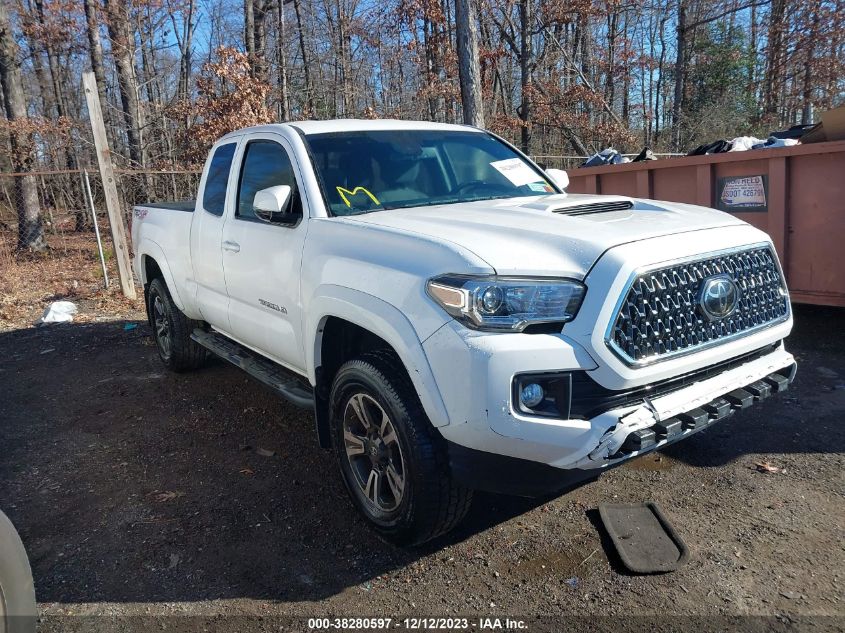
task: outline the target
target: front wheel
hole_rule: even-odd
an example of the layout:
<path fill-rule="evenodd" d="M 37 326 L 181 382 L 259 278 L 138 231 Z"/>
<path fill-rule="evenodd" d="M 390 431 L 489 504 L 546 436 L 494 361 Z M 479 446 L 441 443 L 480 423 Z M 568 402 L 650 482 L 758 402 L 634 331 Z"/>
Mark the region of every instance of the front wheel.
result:
<path fill-rule="evenodd" d="M 472 498 L 472 491 L 455 483 L 451 475 L 445 443 L 426 417 L 415 391 L 401 363 L 391 352 L 374 352 L 343 364 L 334 379 L 330 401 L 333 443 L 343 479 L 357 508 L 382 536 L 400 545 L 417 545 L 449 531 L 465 516 Z"/>

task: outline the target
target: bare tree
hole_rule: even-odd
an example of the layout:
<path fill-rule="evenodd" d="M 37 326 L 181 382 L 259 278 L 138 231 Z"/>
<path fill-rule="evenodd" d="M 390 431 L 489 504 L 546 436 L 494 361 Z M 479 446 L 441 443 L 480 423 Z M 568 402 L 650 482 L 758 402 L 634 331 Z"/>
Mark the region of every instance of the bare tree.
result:
<path fill-rule="evenodd" d="M 277 39 L 276 43 L 278 71 L 279 98 L 278 107 L 278 117 L 280 121 L 284 121 L 288 119 L 290 115 L 290 111 L 288 89 L 288 81 L 287 58 L 285 50 L 286 37 L 285 0 L 277 0 Z"/>
<path fill-rule="evenodd" d="M 106 86 L 102 47 L 100 39 L 100 24 L 97 12 L 100 7 L 98 0 L 83 0 L 84 11 L 86 20 L 86 30 L 90 65 L 96 79 L 99 99 L 104 108 L 107 103 Z M 104 115 L 107 125 L 111 122 L 110 113 L 106 108 Z M 113 144 L 113 139 L 109 137 L 109 142 Z"/>
<path fill-rule="evenodd" d="M 531 153 L 531 98 L 533 63 L 533 47 L 532 0 L 519 0 L 520 31 L 520 68 L 521 102 L 518 114 L 522 122 L 520 133 L 521 137 L 521 148 L 524 153 Z"/>
<path fill-rule="evenodd" d="M 32 160 L 32 134 L 28 124 L 27 108 L 21 79 L 20 60 L 20 52 L 12 28 L 6 2 L 0 2 L 0 82 L 4 96 L 6 116 L 10 124 L 10 140 L 12 167 L 14 171 L 23 174 L 30 171 Z M 31 175 L 20 175 L 15 178 L 15 190 L 18 208 L 18 250 L 44 251 L 47 247 L 40 219 L 40 208 L 35 177 Z"/>
<path fill-rule="evenodd" d="M 128 141 L 130 158 L 136 165 L 144 167 L 146 163 L 143 139 L 143 122 L 139 99 L 138 81 L 134 62 L 135 42 L 128 10 L 128 4 L 120 0 L 105 0 L 105 8 L 109 35 L 112 45 L 112 53 L 114 57 Z"/>
<path fill-rule="evenodd" d="M 477 17 L 473 0 L 455 0 L 457 50 L 459 61 L 459 72 L 464 123 L 480 127 L 484 127 L 484 116 L 482 94 L 482 85 L 478 46 L 478 28 Z"/>
<path fill-rule="evenodd" d="M 306 38 L 305 29 L 302 18 L 301 6 L 301 0 L 293 0 L 297 24 L 297 28 L 305 90 L 305 111 L 307 116 L 313 116 L 314 110 L 314 92 L 310 69 L 310 61 L 306 49 Z"/>

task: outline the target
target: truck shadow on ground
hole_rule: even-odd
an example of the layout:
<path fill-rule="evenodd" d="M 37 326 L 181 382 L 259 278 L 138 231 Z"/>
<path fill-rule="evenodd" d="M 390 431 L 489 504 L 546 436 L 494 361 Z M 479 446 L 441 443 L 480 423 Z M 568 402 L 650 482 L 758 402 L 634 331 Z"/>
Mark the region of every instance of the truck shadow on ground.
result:
<path fill-rule="evenodd" d="M 314 601 L 346 591 L 377 590 L 384 575 L 397 573 L 409 584 L 425 573 L 424 559 L 447 545 L 468 539 L 539 506 L 545 501 L 479 494 L 469 516 L 455 532 L 419 549 L 403 550 L 381 542 L 355 513 L 340 482 L 332 455 L 317 448 L 311 415 L 290 406 L 238 370 L 218 361 L 192 374 L 168 374 L 161 368 L 145 322 L 73 325 L 0 334 L 4 396 L 0 401 L 0 505 L 16 524 L 29 551 L 40 602 L 171 602 L 243 597 L 275 601 Z M 666 451 L 672 458 L 696 467 L 718 466 L 747 453 L 838 452 L 845 450 L 841 425 L 845 346 L 841 331 L 831 337 L 829 312 L 800 310 L 798 330 L 790 345 L 802 365 L 796 385 L 780 401 L 771 400 Z"/>

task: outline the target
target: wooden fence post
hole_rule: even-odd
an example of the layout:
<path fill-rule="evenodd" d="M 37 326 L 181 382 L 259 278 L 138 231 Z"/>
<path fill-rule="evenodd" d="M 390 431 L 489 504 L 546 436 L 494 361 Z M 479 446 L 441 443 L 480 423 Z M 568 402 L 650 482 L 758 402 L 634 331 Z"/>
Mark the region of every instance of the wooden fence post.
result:
<path fill-rule="evenodd" d="M 114 176 L 113 168 L 95 77 L 93 72 L 85 72 L 83 76 L 83 81 L 100 174 L 102 181 L 117 265 L 122 292 L 126 297 L 134 300 L 136 296 L 124 223 Z"/>

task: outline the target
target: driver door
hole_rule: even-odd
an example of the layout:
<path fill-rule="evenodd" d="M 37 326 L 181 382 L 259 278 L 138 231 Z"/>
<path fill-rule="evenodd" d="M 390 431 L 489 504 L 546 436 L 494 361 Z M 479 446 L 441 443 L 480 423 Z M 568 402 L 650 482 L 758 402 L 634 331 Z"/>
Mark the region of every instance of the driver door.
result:
<path fill-rule="evenodd" d="M 229 301 L 230 334 L 238 341 L 289 368 L 300 373 L 304 371 L 304 352 L 301 333 L 300 276 L 301 259 L 307 227 L 303 211 L 301 176 L 291 160 L 292 151 L 283 138 L 272 134 L 254 135 L 242 144 L 240 150 L 240 172 L 237 178 L 233 209 L 223 228 L 222 242 L 224 275 Z M 252 205 L 257 191 L 280 185 L 291 186 L 285 223 L 271 223 L 258 218 Z M 292 222 L 289 214 L 294 214 L 297 218 Z"/>

